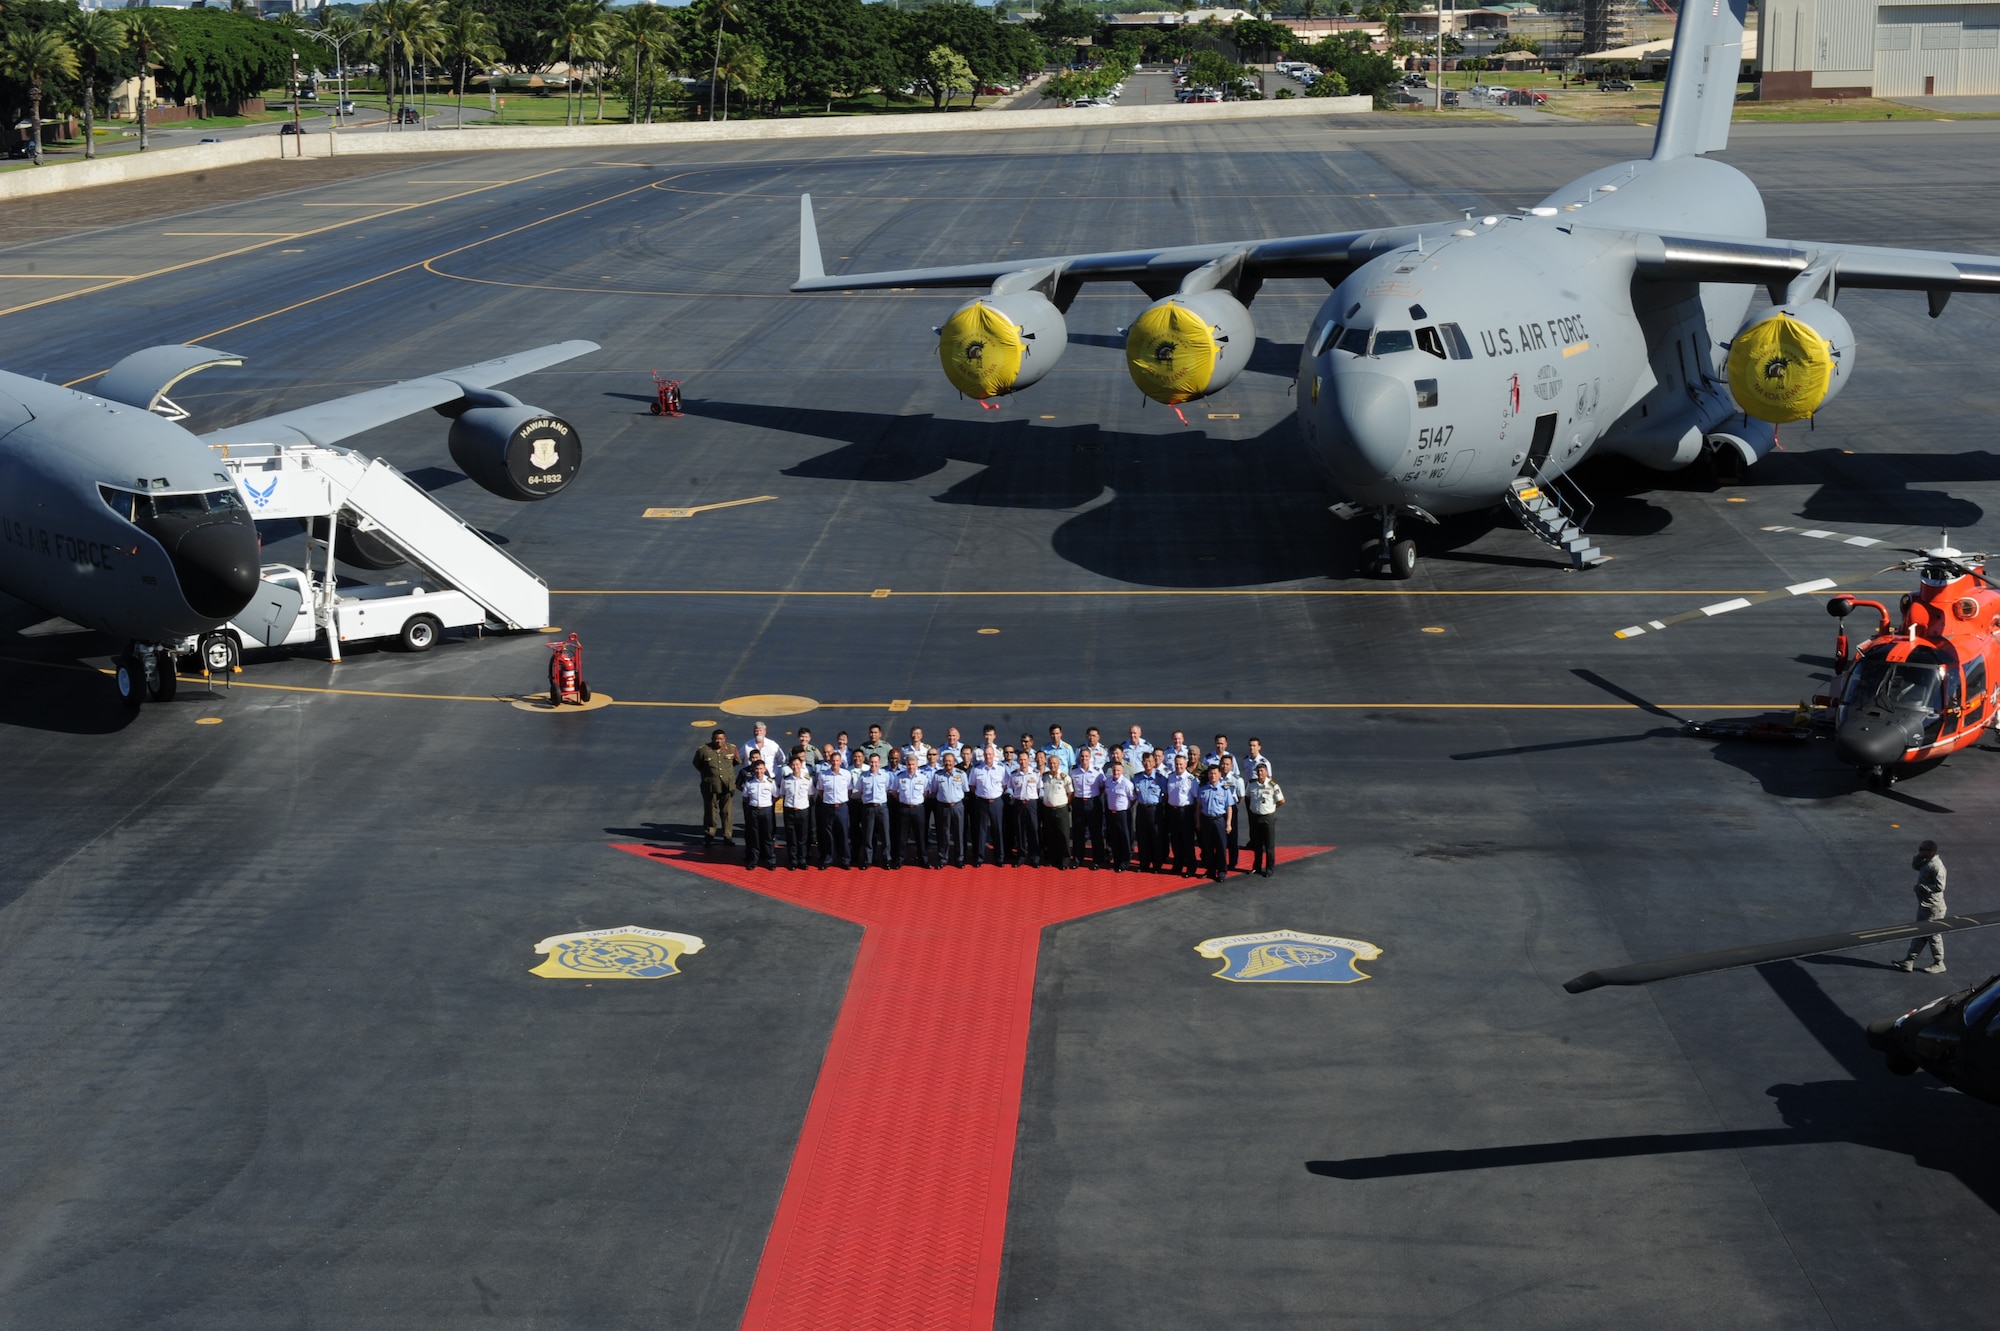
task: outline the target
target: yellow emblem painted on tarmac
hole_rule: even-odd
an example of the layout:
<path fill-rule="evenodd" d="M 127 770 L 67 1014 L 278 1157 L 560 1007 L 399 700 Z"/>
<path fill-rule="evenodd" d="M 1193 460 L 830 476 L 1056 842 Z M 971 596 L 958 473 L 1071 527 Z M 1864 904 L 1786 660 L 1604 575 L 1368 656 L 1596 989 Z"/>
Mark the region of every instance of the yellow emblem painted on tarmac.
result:
<path fill-rule="evenodd" d="M 759 717 L 796 715 L 813 711 L 821 705 L 816 700 L 799 695 L 769 694 L 752 694 L 724 700 L 716 705 L 724 712 L 733 715 Z"/>
<path fill-rule="evenodd" d="M 630 926 L 551 936 L 536 944 L 535 951 L 547 958 L 529 972 L 546 978 L 611 979 L 658 979 L 677 974 L 680 957 L 701 951 L 705 943 L 697 936 Z"/>
<path fill-rule="evenodd" d="M 1130 375 L 1146 396 L 1167 405 L 1177 405 L 1200 396 L 1208 387 L 1222 349 L 1206 317 L 1171 300 L 1148 308 L 1133 323 L 1127 333 L 1127 356 Z"/>
<path fill-rule="evenodd" d="M 977 300 L 954 314 L 939 331 L 939 354 L 942 367 L 950 382 L 966 395 L 983 400 L 1010 392 L 1018 379 L 1026 347 L 1020 326 L 1000 310 Z"/>
<path fill-rule="evenodd" d="M 1372 961 L 1383 955 L 1379 947 L 1364 941 L 1285 929 L 1204 940 L 1194 948 L 1201 956 L 1226 962 L 1213 976 L 1234 982 L 1251 982 L 1351 984 L 1371 977 L 1356 968 L 1355 960 Z"/>
<path fill-rule="evenodd" d="M 1727 362 L 1728 379 L 1737 404 L 1748 414 L 1764 421 L 1781 424 L 1810 417 L 1826 399 L 1835 369 L 1832 345 L 1808 324 L 1780 313 L 1742 330 L 1731 344 Z"/>

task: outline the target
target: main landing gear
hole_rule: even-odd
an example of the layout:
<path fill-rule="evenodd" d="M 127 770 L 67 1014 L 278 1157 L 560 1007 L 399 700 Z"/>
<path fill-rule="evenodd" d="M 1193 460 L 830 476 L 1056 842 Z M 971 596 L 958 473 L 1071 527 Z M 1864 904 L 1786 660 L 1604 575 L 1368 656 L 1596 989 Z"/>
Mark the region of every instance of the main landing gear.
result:
<path fill-rule="evenodd" d="M 178 677 L 174 655 L 158 645 L 133 641 L 113 661 L 115 683 L 120 700 L 135 710 L 145 701 L 169 702 L 177 695 Z"/>

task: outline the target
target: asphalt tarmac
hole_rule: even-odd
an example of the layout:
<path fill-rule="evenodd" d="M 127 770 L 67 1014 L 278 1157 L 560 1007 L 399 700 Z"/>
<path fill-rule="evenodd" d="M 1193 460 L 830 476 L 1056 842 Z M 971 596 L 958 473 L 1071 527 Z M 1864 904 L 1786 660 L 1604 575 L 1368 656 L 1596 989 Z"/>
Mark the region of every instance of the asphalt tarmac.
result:
<path fill-rule="evenodd" d="M 1251 371 L 1180 421 L 1133 390 L 1119 357 L 1139 293 L 1091 289 L 1074 306 L 1062 365 L 996 412 L 959 399 L 937 371 L 932 337 L 951 296 L 788 297 L 804 190 L 834 271 L 1329 230 L 1523 206 L 1591 167 L 1648 150 L 1639 130 L 1485 125 L 1408 130 L 1365 118 L 845 143 L 460 156 L 317 180 L 309 161 L 264 192 L 72 195 L 122 220 L 0 243 L 0 353 L 9 369 L 69 382 L 153 342 L 197 341 L 248 356 L 175 392 L 203 429 L 572 336 L 605 350 L 509 387 L 582 429 L 585 470 L 558 499 L 516 507 L 463 481 L 428 414 L 355 441 L 397 464 L 546 578 L 608 708 L 553 717 L 509 705 L 545 684 L 544 636 L 457 638 L 426 655 L 254 656 L 235 683 L 127 714 L 98 672 L 116 645 L 87 636 L 15 636 L 40 613 L 0 604 L 0 800 L 0 1327 L 735 1327 L 743 1319 L 859 951 L 862 926 L 613 846 L 680 854 L 700 842 L 691 749 L 716 721 L 745 736 L 761 693 L 814 700 L 772 730 L 1084 730 L 1262 738 L 1288 797 L 1280 839 L 1327 852 L 1042 929 L 992 1322 L 1005 1328 L 1439 1326 L 1987 1327 L 1999 1285 L 2000 1111 L 1881 1067 L 1861 1028 L 2000 967 L 2000 937 L 1954 939 L 1948 977 L 1900 974 L 1870 952 L 1571 998 L 1560 982 L 1595 966 L 1905 919 L 1913 844 L 1940 841 L 1956 911 L 1993 905 L 1999 770 L 1988 744 L 1882 793 L 1865 790 L 1827 752 L 1683 739 L 1676 721 L 1786 710 L 1829 674 L 1833 627 L 1810 597 L 1619 643 L 1614 628 L 1741 592 L 1879 568 L 1863 551 L 1759 531 L 1779 523 L 1983 549 L 2000 537 L 1993 304 L 1961 296 L 1935 324 L 1914 295 L 1843 293 L 1862 348 L 1852 387 L 1736 487 L 1597 464 L 1580 473 L 1610 565 L 1578 575 L 1504 520 L 1432 532 L 1414 582 L 1372 581 L 1295 441 L 1289 378 L 1322 286 L 1270 283 Z M 2000 252 L 1988 124 L 1740 127 L 1728 158 L 1764 187 L 1774 235 Z M 1201 941 L 1284 927 L 1375 944 L 1362 984 L 1224 984 Z M 672 978 L 594 983 L 530 976 L 538 939 L 625 924 L 701 937 Z M 649 371 L 685 381 L 687 416 L 651 417 Z M 927 1076 L 916 1058 L 872 1089 L 889 1102 Z M 832 1307 L 875 1306 L 830 1271 Z"/>

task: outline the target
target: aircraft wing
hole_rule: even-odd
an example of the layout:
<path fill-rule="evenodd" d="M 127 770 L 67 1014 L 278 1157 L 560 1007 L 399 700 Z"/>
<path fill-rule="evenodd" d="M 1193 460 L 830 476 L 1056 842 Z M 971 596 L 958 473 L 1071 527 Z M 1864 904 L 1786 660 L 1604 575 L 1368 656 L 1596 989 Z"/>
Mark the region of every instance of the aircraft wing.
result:
<path fill-rule="evenodd" d="M 1760 944 L 1592 971 L 1565 982 L 1564 989 L 1573 995 L 1606 986 L 1630 986 L 1847 950 L 1935 934 L 2000 925 L 2000 912 L 1977 915 L 1963 915 L 1768 944 Z"/>
<path fill-rule="evenodd" d="M 1637 271 L 1640 277 L 1701 282 L 1763 285 L 1771 290 L 1775 301 L 1797 279 L 1811 271 L 1830 276 L 1835 290 L 1845 287 L 1929 291 L 1934 316 L 1942 311 L 1945 299 L 1954 291 L 2000 294 L 2000 256 L 1968 254 L 1849 244 L 1686 234 L 1638 234 L 1637 238 Z"/>
<path fill-rule="evenodd" d="M 1130 281 L 1155 298 L 1173 293 L 1188 274 L 1211 263 L 1238 262 L 1251 293 L 1262 280 L 1283 277 L 1319 277 L 1334 285 L 1366 261 L 1424 238 L 1443 238 L 1464 224 L 1463 220 L 1263 240 L 1222 242 L 1203 245 L 997 260 L 990 263 L 829 276 L 825 273 L 809 194 L 801 196 L 800 277 L 790 288 L 794 293 L 891 289 L 979 288 L 1015 274 L 1051 282 L 1071 295 L 1079 282 Z M 1056 303 L 1067 308 L 1067 297 L 1059 296 Z"/>
<path fill-rule="evenodd" d="M 485 389 L 599 349 L 597 343 L 573 339 L 389 385 L 207 433 L 201 437 L 209 443 L 250 443 L 281 442 L 286 431 L 314 444 L 330 444 L 428 408 L 445 408 Z"/>

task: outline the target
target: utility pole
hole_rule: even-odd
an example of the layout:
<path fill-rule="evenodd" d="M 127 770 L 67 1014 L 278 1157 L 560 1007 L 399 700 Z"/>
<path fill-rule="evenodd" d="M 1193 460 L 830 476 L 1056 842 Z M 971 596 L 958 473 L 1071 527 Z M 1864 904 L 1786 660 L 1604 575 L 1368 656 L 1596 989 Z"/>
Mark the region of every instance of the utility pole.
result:
<path fill-rule="evenodd" d="M 303 158 L 303 134 L 301 122 L 300 107 L 301 90 L 300 89 L 297 51 L 291 51 L 292 69 L 291 77 L 293 97 L 293 125 L 297 157 Z"/>
<path fill-rule="evenodd" d="M 1437 82 L 1435 93 L 1435 109 L 1441 112 L 1443 108 L 1442 96 L 1443 92 L 1443 74 L 1444 70 L 1442 44 L 1444 33 L 1446 0 L 1437 0 L 1438 29 L 1436 43 L 1435 71 Z"/>

